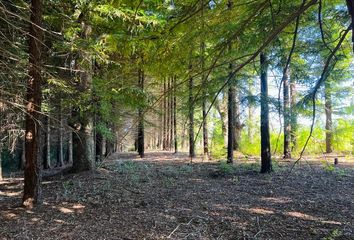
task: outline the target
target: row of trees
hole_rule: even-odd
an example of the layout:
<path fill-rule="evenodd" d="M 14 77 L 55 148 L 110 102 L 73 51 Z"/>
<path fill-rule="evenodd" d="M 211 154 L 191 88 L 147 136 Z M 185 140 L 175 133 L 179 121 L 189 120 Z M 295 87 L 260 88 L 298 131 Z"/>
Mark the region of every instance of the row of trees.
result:
<path fill-rule="evenodd" d="M 325 98 L 327 152 L 331 152 L 332 130 L 333 90 L 352 76 L 349 71 L 350 47 L 349 38 L 353 3 L 349 1 L 320 1 L 316 0 L 284 2 L 280 0 L 267 1 L 231 1 L 185 0 L 177 2 L 152 0 L 114 1 L 94 1 L 78 0 L 50 1 L 32 0 L 30 4 L 21 0 L 1 2 L 1 34 L 0 63 L 1 71 L 0 100 L 1 122 L 0 138 L 24 139 L 25 179 L 23 203 L 29 206 L 40 201 L 41 168 L 50 168 L 53 150 L 51 146 L 55 141 L 57 148 L 57 166 L 63 166 L 67 162 L 73 172 L 95 169 L 95 163 L 116 150 L 128 149 L 132 144 L 142 158 L 146 148 L 177 151 L 188 147 L 190 158 L 196 157 L 196 143 L 200 140 L 203 158 L 208 159 L 214 142 L 211 132 L 215 132 L 220 122 L 228 163 L 234 162 L 234 150 L 240 150 L 242 130 L 246 126 L 241 120 L 248 105 L 248 130 L 251 143 L 255 110 L 260 104 L 261 173 L 272 172 L 270 133 L 270 112 L 276 112 L 283 123 L 283 158 L 291 158 L 292 147 L 296 145 L 297 119 L 299 113 L 312 115 L 315 122 L 317 98 L 322 91 Z M 278 83 L 278 97 L 269 97 L 268 81 Z M 211 117 L 217 113 L 219 121 Z M 295 91 L 298 86 L 306 91 Z M 255 94 L 257 88 L 261 94 Z"/>

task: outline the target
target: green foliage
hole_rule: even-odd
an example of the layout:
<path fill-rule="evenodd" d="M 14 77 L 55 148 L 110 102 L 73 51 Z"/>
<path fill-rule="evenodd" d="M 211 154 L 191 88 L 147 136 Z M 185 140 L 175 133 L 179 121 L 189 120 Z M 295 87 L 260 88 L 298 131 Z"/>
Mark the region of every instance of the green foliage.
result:
<path fill-rule="evenodd" d="M 343 235 L 341 231 L 337 229 L 334 230 L 327 236 L 322 239 L 324 240 L 334 240 L 342 236 Z"/>
<path fill-rule="evenodd" d="M 218 169 L 221 173 L 226 174 L 233 174 L 235 172 L 235 168 L 236 168 L 234 165 L 226 163 L 226 161 L 220 161 L 220 163 L 218 165 Z"/>

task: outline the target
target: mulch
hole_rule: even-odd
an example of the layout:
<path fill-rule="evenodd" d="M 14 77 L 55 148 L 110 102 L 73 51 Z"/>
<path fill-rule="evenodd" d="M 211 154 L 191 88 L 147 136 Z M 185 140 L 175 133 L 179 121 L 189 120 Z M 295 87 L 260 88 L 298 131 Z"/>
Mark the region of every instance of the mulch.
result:
<path fill-rule="evenodd" d="M 289 173 L 293 161 L 278 162 L 275 166 L 275 172 L 271 174 L 258 174 L 259 166 L 258 162 L 237 161 L 232 168 L 216 162 L 202 162 L 199 158 L 191 164 L 185 154 L 175 154 L 167 152 L 148 153 L 143 161 L 137 155 L 131 153 L 114 155 L 95 171 L 53 177 L 43 181 L 43 204 L 32 209 L 18 208 L 21 198 L 23 183 L 21 178 L 7 178 L 0 183 L 0 239 L 181 239 L 340 239 L 354 239 L 354 162 L 344 162 L 333 168 L 319 161 L 310 161 L 297 166 Z"/>

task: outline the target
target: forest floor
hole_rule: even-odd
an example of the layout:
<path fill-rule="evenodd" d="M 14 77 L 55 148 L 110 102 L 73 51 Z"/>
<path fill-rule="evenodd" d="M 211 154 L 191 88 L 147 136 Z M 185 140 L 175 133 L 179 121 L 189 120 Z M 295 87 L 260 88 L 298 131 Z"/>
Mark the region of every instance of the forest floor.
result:
<path fill-rule="evenodd" d="M 332 161 L 327 165 L 320 161 L 309 160 L 298 165 L 290 172 L 293 161 L 280 161 L 274 164 L 275 172 L 271 174 L 259 174 L 259 162 L 239 161 L 232 167 L 220 162 L 202 162 L 198 160 L 191 164 L 185 154 L 150 152 L 143 161 L 134 154 L 117 154 L 103 164 L 94 172 L 52 177 L 43 181 L 43 205 L 30 210 L 18 207 L 21 198 L 23 183 L 21 178 L 12 177 L 0 182 L 0 239 L 169 239 L 348 239 L 354 239 L 354 162 L 339 158 L 339 165 L 332 167 Z"/>

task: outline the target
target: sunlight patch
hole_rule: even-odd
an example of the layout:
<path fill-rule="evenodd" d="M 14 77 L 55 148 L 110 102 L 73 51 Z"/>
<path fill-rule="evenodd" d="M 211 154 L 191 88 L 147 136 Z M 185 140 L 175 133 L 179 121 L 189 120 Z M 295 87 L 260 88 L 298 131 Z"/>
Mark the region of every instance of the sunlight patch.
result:
<path fill-rule="evenodd" d="M 13 197 L 20 196 L 22 192 L 20 191 L 16 191 L 18 192 L 0 192 L 0 196 Z"/>
<path fill-rule="evenodd" d="M 70 209 L 63 207 L 61 207 L 60 206 L 59 211 L 66 214 L 70 213 L 74 213 L 74 211 Z"/>
<path fill-rule="evenodd" d="M 318 218 L 310 215 L 299 212 L 287 212 L 286 215 L 293 217 L 299 218 L 305 220 L 309 220 L 314 221 L 319 220 Z"/>
<path fill-rule="evenodd" d="M 252 213 L 264 215 L 273 214 L 274 214 L 276 213 L 272 210 L 270 210 L 262 208 L 252 208 L 248 209 L 242 209 Z"/>
<path fill-rule="evenodd" d="M 273 197 L 262 197 L 261 200 L 268 201 L 274 203 L 279 203 L 283 204 L 292 202 L 292 201 L 290 198 L 282 197 L 277 198 Z"/>
<path fill-rule="evenodd" d="M 17 215 L 13 213 L 5 213 L 5 217 L 11 220 L 12 219 L 13 219 L 17 218 Z"/>
<path fill-rule="evenodd" d="M 342 225 L 342 223 L 341 222 L 333 221 L 321 221 L 321 223 L 326 224 L 340 225 Z"/>
<path fill-rule="evenodd" d="M 55 219 L 54 222 L 62 224 L 66 222 L 64 221 L 59 219 Z"/>
<path fill-rule="evenodd" d="M 74 204 L 72 208 L 75 209 L 81 209 L 85 208 L 85 206 L 80 204 Z"/>

